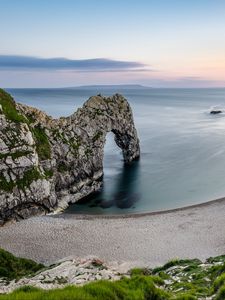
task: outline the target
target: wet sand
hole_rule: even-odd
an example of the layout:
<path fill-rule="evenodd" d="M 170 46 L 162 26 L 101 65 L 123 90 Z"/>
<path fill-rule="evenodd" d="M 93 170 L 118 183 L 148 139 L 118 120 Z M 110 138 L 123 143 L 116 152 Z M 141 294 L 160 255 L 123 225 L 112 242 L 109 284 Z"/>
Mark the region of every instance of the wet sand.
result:
<path fill-rule="evenodd" d="M 128 264 L 130 267 L 137 266 L 147 266 L 152 267 L 163 264 L 169 260 L 175 258 L 198 258 L 204 261 L 207 257 L 225 254 L 225 198 L 181 209 L 177 209 L 169 211 L 145 214 L 120 216 L 85 216 L 61 214 L 61 215 L 35 217 L 16 223 L 8 224 L 0 228 L 0 247 L 1 247 L 19 256 L 27 257 L 46 264 L 50 264 L 71 256 L 76 257 L 84 257 L 92 255 L 96 256 L 108 263 L 116 262 Z"/>

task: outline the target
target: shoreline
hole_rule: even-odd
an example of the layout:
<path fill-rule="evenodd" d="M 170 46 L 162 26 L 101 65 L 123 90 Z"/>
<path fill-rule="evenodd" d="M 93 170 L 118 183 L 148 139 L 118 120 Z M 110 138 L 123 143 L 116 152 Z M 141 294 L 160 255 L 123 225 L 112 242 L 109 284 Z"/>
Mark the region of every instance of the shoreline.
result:
<path fill-rule="evenodd" d="M 18 256 L 32 259 L 48 265 L 70 258 L 85 258 L 91 256 L 95 256 L 109 264 L 124 265 L 128 268 L 137 267 L 154 267 L 165 264 L 169 260 L 176 258 L 185 259 L 197 258 L 203 261 L 209 257 L 225 254 L 225 197 L 191 206 L 164 211 L 140 214 L 108 216 L 65 214 L 37 216 L 15 223 L 8 224 L 0 228 L 0 247 Z"/>
<path fill-rule="evenodd" d="M 221 197 L 213 200 L 211 200 L 197 204 L 193 204 L 191 205 L 168 209 L 164 210 L 160 210 L 149 212 L 142 212 L 122 214 L 109 214 L 105 215 L 97 214 L 80 214 L 66 213 L 63 211 L 59 213 L 52 213 L 46 215 L 48 216 L 59 218 L 61 217 L 64 218 L 70 218 L 75 217 L 78 219 L 97 219 L 101 218 L 110 219 L 139 218 L 147 216 L 157 215 L 166 214 L 182 211 L 184 211 L 190 209 L 208 206 L 219 203 L 225 203 L 225 197 Z"/>

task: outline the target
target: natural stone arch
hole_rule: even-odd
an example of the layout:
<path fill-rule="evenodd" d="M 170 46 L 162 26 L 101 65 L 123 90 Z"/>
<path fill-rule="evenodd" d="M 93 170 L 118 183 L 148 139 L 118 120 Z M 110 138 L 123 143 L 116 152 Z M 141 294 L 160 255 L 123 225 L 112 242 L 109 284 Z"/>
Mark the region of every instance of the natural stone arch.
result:
<path fill-rule="evenodd" d="M 6 92 L 0 90 L 0 103 L 2 107 L 0 114 L 0 157 L 1 161 L 0 180 L 0 221 L 12 217 L 21 218 L 41 212 L 65 208 L 69 203 L 73 203 L 95 191 L 100 190 L 102 183 L 104 146 L 107 132 L 115 133 L 115 141 L 122 150 L 125 164 L 129 163 L 140 156 L 139 142 L 134 124 L 130 105 L 124 97 L 117 94 L 111 97 L 95 96 L 86 101 L 82 107 L 69 117 L 57 119 L 53 119 L 37 109 L 16 103 Z M 14 110 L 14 114 L 9 114 L 5 107 L 8 101 Z M 17 139 L 14 141 L 13 152 L 11 143 L 16 130 Z"/>
<path fill-rule="evenodd" d="M 72 174 L 73 182 L 68 182 L 65 187 L 67 194 L 69 191 L 69 202 L 75 202 L 85 196 L 99 189 L 102 184 L 104 147 L 107 133 L 109 132 L 113 132 L 115 136 L 115 142 L 122 150 L 125 163 L 129 163 L 133 160 L 139 158 L 140 154 L 139 142 L 134 124 L 131 107 L 125 98 L 117 94 L 111 97 L 104 97 L 100 95 L 92 97 L 84 103 L 83 107 L 71 116 L 63 121 L 62 125 L 64 136 L 71 136 L 73 133 L 75 139 L 80 141 L 80 146 L 78 150 L 79 161 L 75 160 L 73 156 L 69 161 L 70 166 L 79 171 L 76 175 Z M 65 199 L 65 190 L 61 180 L 59 183 L 60 187 L 58 194 L 59 198 Z M 68 158 L 64 162 L 66 166 L 68 162 Z M 84 185 L 83 184 L 87 179 L 88 183 Z M 73 194 L 74 190 L 78 192 Z M 60 155 L 60 159 L 62 159 L 62 155 Z M 57 147 L 60 145 L 57 142 Z M 65 201 L 58 201 L 63 203 Z"/>

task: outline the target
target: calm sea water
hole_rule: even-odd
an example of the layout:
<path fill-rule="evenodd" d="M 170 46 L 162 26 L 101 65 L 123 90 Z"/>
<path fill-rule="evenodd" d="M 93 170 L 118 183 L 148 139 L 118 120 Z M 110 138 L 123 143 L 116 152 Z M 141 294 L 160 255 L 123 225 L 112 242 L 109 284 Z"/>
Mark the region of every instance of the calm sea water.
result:
<path fill-rule="evenodd" d="M 104 186 L 102 191 L 82 201 L 70 206 L 66 212 L 73 213 L 112 214 L 147 212 L 182 207 L 207 201 L 225 196 L 225 114 L 215 115 L 210 115 L 209 111 L 212 106 L 218 105 L 225 108 L 225 89 L 116 89 L 79 88 L 75 89 L 9 89 L 10 93 L 20 102 L 40 108 L 55 117 L 68 115 L 75 111 L 89 96 L 101 93 L 108 96 L 118 91 L 127 97 L 132 107 L 135 121 L 141 144 L 141 160 L 125 168 L 123 164 L 121 151 L 115 144 L 112 133 L 108 134 L 107 142 L 105 146 L 104 169 Z"/>

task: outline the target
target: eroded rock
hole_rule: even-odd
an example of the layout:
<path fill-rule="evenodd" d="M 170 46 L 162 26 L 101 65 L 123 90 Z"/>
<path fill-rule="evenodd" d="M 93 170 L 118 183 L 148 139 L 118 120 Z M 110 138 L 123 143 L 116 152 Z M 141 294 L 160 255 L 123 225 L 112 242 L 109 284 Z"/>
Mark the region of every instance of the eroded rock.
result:
<path fill-rule="evenodd" d="M 16 103 L 6 91 L 0 90 L 0 103 L 1 107 L 0 116 L 0 224 L 11 218 L 19 219 L 34 214 L 53 211 L 66 208 L 68 203 L 72 203 L 100 189 L 102 185 L 104 144 L 108 132 L 114 132 L 116 144 L 122 149 L 125 164 L 139 158 L 140 154 L 139 142 L 133 120 L 131 107 L 124 97 L 117 94 L 111 97 L 104 97 L 100 95 L 92 97 L 84 103 L 83 107 L 69 117 L 57 119 L 53 119 L 37 109 Z"/>

